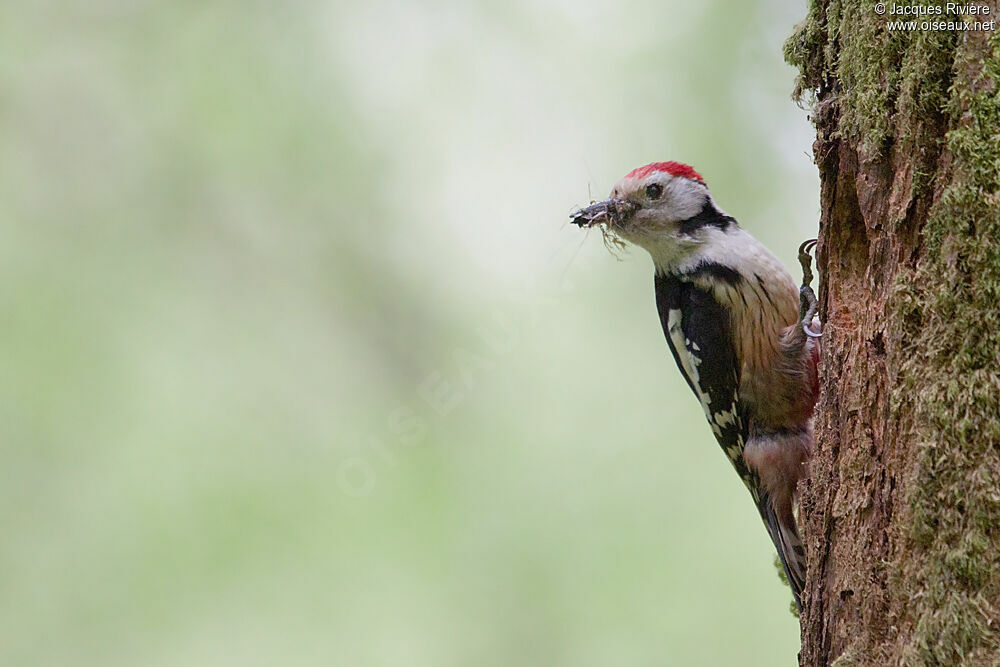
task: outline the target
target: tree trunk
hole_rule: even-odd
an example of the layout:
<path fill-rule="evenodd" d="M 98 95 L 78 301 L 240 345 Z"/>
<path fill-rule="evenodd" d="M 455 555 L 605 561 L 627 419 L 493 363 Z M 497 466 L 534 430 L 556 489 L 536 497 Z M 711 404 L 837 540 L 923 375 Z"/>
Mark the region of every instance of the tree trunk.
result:
<path fill-rule="evenodd" d="M 969 31 L 921 29 L 921 21 L 1000 21 L 996 0 L 987 16 L 950 16 L 944 3 L 928 3 L 943 13 L 909 17 L 877 14 L 872 3 L 859 0 L 815 0 L 807 17 L 786 44 L 786 58 L 801 70 L 797 94 L 810 95 L 817 132 L 814 151 L 822 182 L 818 265 L 823 278 L 820 296 L 824 325 L 821 398 L 816 415 L 817 449 L 802 489 L 802 520 L 808 552 L 808 578 L 802 615 L 801 665 L 1000 665 L 1000 248 L 1000 31 L 995 26 Z M 887 24 L 898 19 L 916 19 L 916 30 L 891 31 Z"/>

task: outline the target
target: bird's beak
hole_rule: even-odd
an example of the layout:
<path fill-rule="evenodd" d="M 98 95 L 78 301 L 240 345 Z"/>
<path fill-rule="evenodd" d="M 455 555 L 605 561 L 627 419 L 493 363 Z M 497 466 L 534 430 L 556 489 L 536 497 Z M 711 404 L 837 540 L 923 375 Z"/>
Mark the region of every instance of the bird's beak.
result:
<path fill-rule="evenodd" d="M 614 198 L 590 205 L 575 212 L 571 216 L 571 222 L 581 227 L 589 227 L 600 224 L 608 224 L 612 226 L 620 225 L 635 211 L 636 205 L 625 200 Z"/>

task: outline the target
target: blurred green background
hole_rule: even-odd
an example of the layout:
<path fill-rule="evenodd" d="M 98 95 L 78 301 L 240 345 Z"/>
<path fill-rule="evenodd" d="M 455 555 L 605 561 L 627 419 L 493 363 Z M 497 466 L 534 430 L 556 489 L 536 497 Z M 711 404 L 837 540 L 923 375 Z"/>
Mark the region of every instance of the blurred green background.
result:
<path fill-rule="evenodd" d="M 0 6 L 0 271 L 2 275 L 0 662 L 5 665 L 793 665 L 799 637 L 763 526 L 673 365 L 654 312 L 650 260 L 634 249 L 617 262 L 592 233 L 568 226 L 570 210 L 604 195 L 626 170 L 654 160 L 690 161 L 704 174 L 721 205 L 793 266 L 796 244 L 816 231 L 818 187 L 806 114 L 788 101 L 794 72 L 780 58 L 781 43 L 806 10 L 799 0 L 742 2 L 338 2 L 44 1 Z"/>

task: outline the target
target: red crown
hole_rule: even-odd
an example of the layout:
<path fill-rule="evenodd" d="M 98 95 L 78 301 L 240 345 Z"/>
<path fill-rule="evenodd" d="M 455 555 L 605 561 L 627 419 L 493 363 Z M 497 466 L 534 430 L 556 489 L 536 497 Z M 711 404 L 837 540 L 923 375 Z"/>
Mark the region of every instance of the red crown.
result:
<path fill-rule="evenodd" d="M 664 172 L 674 176 L 682 177 L 692 179 L 704 184 L 704 178 L 695 170 L 690 166 L 685 164 L 673 161 L 656 162 L 634 169 L 626 175 L 626 178 L 642 179 L 653 173 L 660 172 Z"/>

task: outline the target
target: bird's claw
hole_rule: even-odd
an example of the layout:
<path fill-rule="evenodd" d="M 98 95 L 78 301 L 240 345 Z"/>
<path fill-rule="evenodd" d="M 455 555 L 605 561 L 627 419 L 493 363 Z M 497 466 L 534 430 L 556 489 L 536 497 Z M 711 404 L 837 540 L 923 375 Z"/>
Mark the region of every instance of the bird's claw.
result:
<path fill-rule="evenodd" d="M 798 258 L 803 271 L 803 286 L 809 286 L 813 280 L 812 265 L 812 259 L 811 252 L 818 243 L 818 239 L 808 239 L 801 244 L 798 253 Z"/>
<path fill-rule="evenodd" d="M 811 253 L 817 245 L 817 239 L 808 239 L 800 245 L 798 256 L 803 273 L 803 280 L 800 290 L 800 325 L 804 333 L 811 338 L 821 338 L 823 334 L 814 332 L 809 328 L 818 308 L 818 302 L 811 285 L 813 278 Z"/>

